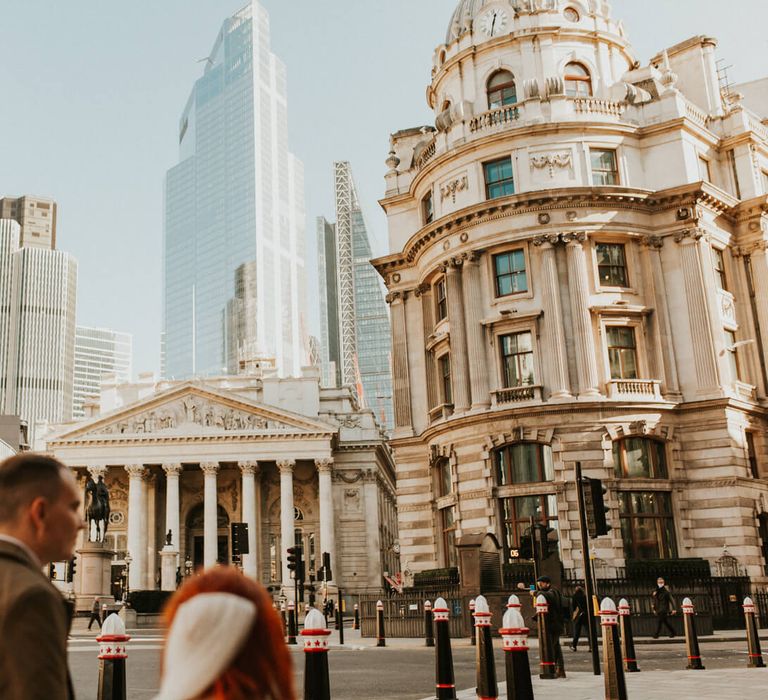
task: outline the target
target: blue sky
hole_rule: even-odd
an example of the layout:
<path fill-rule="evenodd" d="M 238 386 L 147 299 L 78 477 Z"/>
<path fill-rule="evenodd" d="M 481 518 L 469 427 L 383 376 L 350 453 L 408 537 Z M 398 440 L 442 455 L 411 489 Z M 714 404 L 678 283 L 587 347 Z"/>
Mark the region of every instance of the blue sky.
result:
<path fill-rule="evenodd" d="M 133 332 L 136 371 L 158 370 L 161 311 L 162 188 L 165 171 L 176 162 L 177 123 L 192 84 L 203 68 L 196 60 L 207 56 L 223 19 L 246 3 L 242 0 L 3 0 L 0 30 L 0 77 L 3 81 L 0 114 L 0 196 L 30 193 L 55 197 L 59 204 L 58 246 L 79 258 L 78 322 Z M 288 66 L 290 146 L 306 167 L 307 224 L 311 250 L 316 215 L 333 216 L 332 161 L 351 160 L 377 255 L 386 252 L 386 223 L 376 200 L 382 195 L 389 133 L 433 121 L 424 101 L 433 50 L 442 39 L 456 0 L 261 0 L 271 14 L 273 48 Z M 768 75 L 768 4 L 761 0 L 613 0 L 614 16 L 621 18 L 642 62 L 661 49 L 696 34 L 709 34 L 720 39 L 719 56 L 729 64 L 732 81 L 741 82 Z"/>

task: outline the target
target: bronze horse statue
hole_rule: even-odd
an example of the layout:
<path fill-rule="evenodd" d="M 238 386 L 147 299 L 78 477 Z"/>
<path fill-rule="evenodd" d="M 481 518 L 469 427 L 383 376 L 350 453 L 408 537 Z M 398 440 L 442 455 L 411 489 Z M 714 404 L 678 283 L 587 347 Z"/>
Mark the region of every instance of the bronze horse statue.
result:
<path fill-rule="evenodd" d="M 110 511 L 109 496 L 108 490 L 102 476 L 98 476 L 98 483 L 94 481 L 90 476 L 85 487 L 86 516 L 89 526 L 89 541 L 99 542 L 103 542 L 108 528 Z"/>

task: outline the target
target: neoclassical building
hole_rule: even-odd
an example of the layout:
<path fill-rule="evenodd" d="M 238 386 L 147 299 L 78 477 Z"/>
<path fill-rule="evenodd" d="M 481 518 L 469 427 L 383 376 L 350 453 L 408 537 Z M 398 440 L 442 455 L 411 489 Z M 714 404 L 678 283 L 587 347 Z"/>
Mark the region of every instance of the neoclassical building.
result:
<path fill-rule="evenodd" d="M 89 475 L 104 478 L 111 494 L 111 513 L 107 544 L 115 551 L 110 580 L 119 580 L 130 553 L 129 584 L 133 591 L 160 587 L 161 555 L 168 531 L 181 569 L 231 562 L 230 523 L 247 522 L 250 553 L 242 558 L 244 572 L 278 588 L 293 598 L 285 550 L 296 543 L 304 546 L 307 580 L 322 566 L 322 552 L 331 553 L 334 583 L 351 592 L 382 587 L 382 573 L 398 571 L 394 468 L 389 448 L 372 412 L 359 407 L 350 388 L 320 389 L 319 369 L 309 367 L 301 378 L 280 378 L 272 368 L 241 375 L 182 382 L 156 381 L 146 376 L 136 384 L 103 386 L 100 409 L 81 422 L 56 427 L 46 438 L 47 449 L 75 471 L 83 487 Z M 74 591 L 86 594 L 79 585 L 83 572 L 78 568 Z"/>
<path fill-rule="evenodd" d="M 558 529 L 564 567 L 581 573 L 574 465 L 607 483 L 612 533 L 595 541 L 596 555 L 614 569 L 639 560 L 720 557 L 725 545 L 754 579 L 765 577 L 768 560 L 768 146 L 768 80 L 723 92 L 717 79 L 714 39 L 697 36 L 665 50 L 644 66 L 637 61 L 623 27 L 603 0 L 460 0 L 450 20 L 445 42 L 436 48 L 427 96 L 436 124 L 392 134 L 383 206 L 388 217 L 391 254 L 373 262 L 388 286 L 392 320 L 398 515 L 403 567 L 413 572 L 456 565 L 456 539 L 471 534 L 494 532 L 512 564 L 530 515 Z"/>

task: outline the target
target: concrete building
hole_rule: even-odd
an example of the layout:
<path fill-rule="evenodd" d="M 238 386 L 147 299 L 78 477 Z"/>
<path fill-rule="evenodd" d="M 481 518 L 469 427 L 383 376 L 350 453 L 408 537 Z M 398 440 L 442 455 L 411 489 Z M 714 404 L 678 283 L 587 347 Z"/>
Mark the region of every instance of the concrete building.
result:
<path fill-rule="evenodd" d="M 21 226 L 21 239 L 20 243 L 22 247 L 37 247 L 47 249 L 56 249 L 57 203 L 49 198 L 26 195 L 17 198 L 11 197 L 0 198 L 0 219 L 10 219 L 15 221 Z"/>
<path fill-rule="evenodd" d="M 111 514 L 107 543 L 114 553 L 107 582 L 119 580 L 129 553 L 131 557 L 129 577 L 131 590 L 158 588 L 158 572 L 167 556 L 171 558 L 169 587 L 175 587 L 176 566 L 193 568 L 231 561 L 230 523 L 248 523 L 250 553 L 242 559 L 245 573 L 293 597 L 285 550 L 296 543 L 304 545 L 307 577 L 318 574 L 323 552 L 331 553 L 334 583 L 349 593 L 381 588 L 383 571 L 398 571 L 394 468 L 391 454 L 370 410 L 360 409 L 350 389 L 321 389 L 318 368 L 307 368 L 300 378 L 280 378 L 274 368 L 248 364 L 243 374 L 194 381 L 158 382 L 146 375 L 133 384 L 104 384 L 99 415 L 74 424 L 56 426 L 45 440 L 45 447 L 75 471 L 83 486 L 88 475 L 104 477 L 111 494 Z M 93 583 L 81 561 L 74 585 L 82 606 L 87 606 Z M 95 556 L 83 541 L 79 556 Z M 169 530 L 173 546 L 163 548 Z"/>
<path fill-rule="evenodd" d="M 203 75 L 195 83 L 181 117 L 179 129 L 179 163 L 168 171 L 165 186 L 163 375 L 175 378 L 220 374 L 238 356 L 239 348 L 228 347 L 228 340 L 238 333 L 227 328 L 227 305 L 236 297 L 236 272 L 242 265 L 252 266 L 255 280 L 254 305 L 255 344 L 260 354 L 275 358 L 281 374 L 298 376 L 307 359 L 301 321 L 304 305 L 304 239 L 303 166 L 288 150 L 286 84 L 286 68 L 270 48 L 269 20 L 266 10 L 255 0 L 225 21 L 206 60 Z"/>
<path fill-rule="evenodd" d="M 322 340 L 322 362 L 324 379 L 329 385 L 358 387 L 363 403 L 374 410 L 380 423 L 390 430 L 393 424 L 390 355 L 391 339 L 388 313 L 380 280 L 370 262 L 372 255 L 370 241 L 349 163 L 337 161 L 334 165 L 336 210 L 336 223 L 332 224 L 322 217 L 317 219 L 318 270 Z"/>
<path fill-rule="evenodd" d="M 78 419 L 86 416 L 85 406 L 91 400 L 99 400 L 101 382 L 109 375 L 121 384 L 131 381 L 133 363 L 132 334 L 107 329 L 77 326 L 75 332 L 73 410 L 73 418 Z"/>
<path fill-rule="evenodd" d="M 437 126 L 400 130 L 392 136 L 383 206 L 388 216 L 391 254 L 373 262 L 388 285 L 392 319 L 398 507 L 403 566 L 413 572 L 455 565 L 457 539 L 480 533 L 495 533 L 507 564 L 513 564 L 530 516 L 557 529 L 565 568 L 582 574 L 573 467 L 580 461 L 586 475 L 606 480 L 612 533 L 595 541 L 596 554 L 611 570 L 644 560 L 719 557 L 725 545 L 754 579 L 765 580 L 768 557 L 768 177 L 768 109 L 755 97 L 753 112 L 736 91 L 721 92 L 715 65 L 716 40 L 699 35 L 659 53 L 647 66 L 638 63 L 623 27 L 603 0 L 461 0 L 450 19 L 445 41 L 435 49 L 427 95 Z"/>
<path fill-rule="evenodd" d="M 17 415 L 27 421 L 33 441 L 37 422 L 59 422 L 70 419 L 72 414 L 77 270 L 77 262 L 66 252 L 35 246 L 23 246 L 22 242 L 29 234 L 13 219 L 0 219 L 0 379 L 4 412 Z"/>

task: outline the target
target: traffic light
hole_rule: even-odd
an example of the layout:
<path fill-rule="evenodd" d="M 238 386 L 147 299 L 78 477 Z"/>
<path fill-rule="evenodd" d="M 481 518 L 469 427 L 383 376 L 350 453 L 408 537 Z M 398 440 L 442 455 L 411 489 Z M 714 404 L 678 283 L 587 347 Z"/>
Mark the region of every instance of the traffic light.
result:
<path fill-rule="evenodd" d="M 56 570 L 55 565 L 52 561 L 49 565 L 49 579 L 51 580 L 55 580 L 56 578 Z"/>
<path fill-rule="evenodd" d="M 73 582 L 76 570 L 76 557 L 71 558 L 68 563 L 67 570 L 66 581 L 69 583 Z"/>
<path fill-rule="evenodd" d="M 298 546 L 295 546 L 287 549 L 288 569 L 293 572 L 295 580 L 303 581 L 304 577 L 304 564 L 302 556 L 302 547 Z"/>
<path fill-rule="evenodd" d="M 600 479 L 583 477 L 582 484 L 588 530 L 590 537 L 594 538 L 605 535 L 612 529 L 606 518 L 609 509 L 605 504 L 604 499 L 607 492 L 607 488 Z"/>
<path fill-rule="evenodd" d="M 248 528 L 248 524 L 243 522 L 231 522 L 232 552 L 233 557 L 243 555 L 249 553 Z"/>
<path fill-rule="evenodd" d="M 333 578 L 332 574 L 331 563 L 331 556 L 329 552 L 323 552 L 322 555 L 323 566 L 322 568 L 323 576 L 323 580 L 328 581 Z"/>

